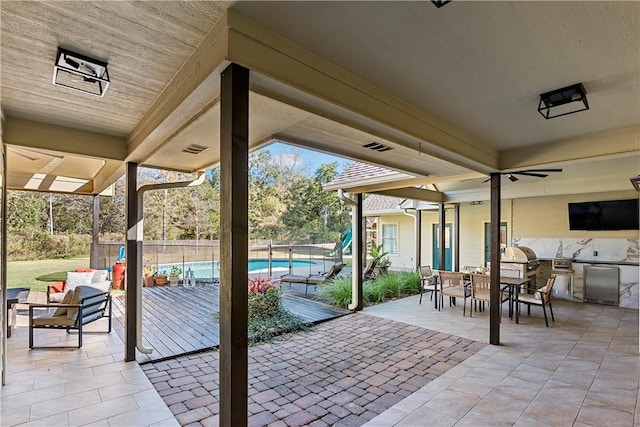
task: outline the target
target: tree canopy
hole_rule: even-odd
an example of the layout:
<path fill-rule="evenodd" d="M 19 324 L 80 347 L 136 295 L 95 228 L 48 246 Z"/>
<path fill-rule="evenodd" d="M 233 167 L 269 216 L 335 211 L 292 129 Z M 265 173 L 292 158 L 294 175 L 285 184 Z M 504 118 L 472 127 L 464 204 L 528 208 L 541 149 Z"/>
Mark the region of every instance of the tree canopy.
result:
<path fill-rule="evenodd" d="M 336 240 L 349 224 L 349 209 L 342 205 L 335 192 L 324 192 L 322 186 L 337 176 L 338 162 L 320 165 L 311 175 L 297 152 L 284 156 L 273 156 L 269 151 L 261 150 L 250 154 L 249 163 L 249 220 L 250 238 L 282 240 Z M 144 236 L 146 240 L 186 240 L 219 239 L 220 223 L 220 179 L 219 168 L 208 171 L 203 185 L 186 188 L 150 191 L 144 195 Z M 32 192 L 8 191 L 7 227 L 9 235 L 31 238 L 35 235 L 57 234 L 78 235 L 90 235 L 92 227 L 92 197 Z M 103 237 L 111 235 L 120 240 L 125 232 L 125 182 L 122 178 L 116 182 L 114 197 L 100 196 L 100 232 Z M 140 168 L 138 180 L 140 184 L 182 180 L 186 177 L 181 173 Z"/>

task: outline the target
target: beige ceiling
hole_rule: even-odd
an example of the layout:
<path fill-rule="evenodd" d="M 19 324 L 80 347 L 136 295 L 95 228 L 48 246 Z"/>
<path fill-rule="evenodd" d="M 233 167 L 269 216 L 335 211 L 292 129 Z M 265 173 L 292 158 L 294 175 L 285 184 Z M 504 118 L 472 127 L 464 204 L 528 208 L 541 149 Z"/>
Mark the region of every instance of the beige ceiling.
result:
<path fill-rule="evenodd" d="M 250 146 L 259 147 L 276 140 L 377 164 L 437 183 L 441 191 L 462 191 L 454 183 L 442 184 L 449 175 L 455 181 L 470 174 L 554 165 L 566 168 L 565 184 L 576 187 L 574 176 L 589 171 L 608 176 L 637 175 L 640 171 L 640 2 L 454 2 L 438 10 L 429 2 L 184 2 L 178 1 L 0 2 L 2 25 L 0 104 L 3 116 L 3 141 L 16 149 L 8 151 L 8 187 L 23 189 L 35 174 L 44 174 L 37 189 L 54 190 L 55 177 L 86 181 L 74 191 L 92 194 L 102 191 L 122 173 L 125 160 L 147 166 L 185 171 L 203 170 L 219 161 L 219 72 L 232 60 L 253 70 L 250 103 Z M 104 98 L 79 93 L 50 84 L 58 45 L 108 62 L 111 83 Z M 536 110 L 539 93 L 583 81 L 591 108 L 585 112 L 545 121 Z M 590 168 L 589 162 L 613 157 L 629 159 L 623 165 L 605 162 Z M 374 141 L 392 148 L 380 154 L 362 146 Z M 182 151 L 193 144 L 204 150 L 196 155 Z"/>

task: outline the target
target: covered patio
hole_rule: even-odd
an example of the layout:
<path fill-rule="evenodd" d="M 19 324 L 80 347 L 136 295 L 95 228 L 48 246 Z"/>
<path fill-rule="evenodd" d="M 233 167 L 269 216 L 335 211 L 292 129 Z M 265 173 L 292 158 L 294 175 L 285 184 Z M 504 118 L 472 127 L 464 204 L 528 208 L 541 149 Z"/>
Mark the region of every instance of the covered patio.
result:
<path fill-rule="evenodd" d="M 248 202 L 247 173 L 249 151 L 277 140 L 378 165 L 407 174 L 391 183 L 373 176 L 371 185 L 354 191 L 345 201 L 353 206 L 355 224 L 362 216 L 362 193 L 381 192 L 438 203 L 483 200 L 491 202 L 491 264 L 498 265 L 501 178 L 526 170 L 577 165 L 576 172 L 542 179 L 526 175 L 511 193 L 534 199 L 561 194 L 637 198 L 629 179 L 637 175 L 640 156 L 640 75 L 639 4 L 634 2 L 449 2 L 437 9 L 432 2 L 81 2 L 32 1 L 2 3 L 2 70 L 3 216 L 6 220 L 6 190 L 65 191 L 97 196 L 125 173 L 127 178 L 127 288 L 124 350 L 115 339 L 99 346 L 109 355 L 100 361 L 83 350 L 74 356 L 88 359 L 77 365 L 107 364 L 117 371 L 128 365 L 113 358 L 135 361 L 144 339 L 139 321 L 142 316 L 141 260 L 142 226 L 137 172 L 139 165 L 197 174 L 214 165 L 220 164 L 221 184 L 220 425 L 246 425 L 248 403 L 247 291 Z M 99 97 L 51 84 L 57 48 L 69 48 L 109 66 L 109 89 Z M 576 83 L 584 84 L 590 109 L 548 121 L 540 115 L 541 94 Z M 33 391 L 40 365 L 54 365 L 65 375 L 65 361 L 32 353 L 18 376 L 7 356 L 16 349 L 3 334 L 3 398 L 12 385 Z M 504 344 L 499 328 L 509 331 L 514 325 L 498 322 L 496 285 L 489 319 L 482 317 L 485 343 Z M 353 240 L 354 272 L 361 271 L 362 248 L 361 227 L 356 227 Z M 354 310 L 362 309 L 362 276 L 354 274 Z M 619 312 L 605 307 L 601 312 L 619 326 Z M 2 290 L 6 289 L 6 251 L 2 251 Z M 51 416 L 49 410 L 31 412 L 28 420 Z M 541 349 L 548 350 L 544 337 L 520 336 L 526 341 L 542 339 Z M 98 75 L 89 75 L 81 84 L 96 84 Z M 2 236 L 5 249 L 7 236 L 5 220 Z M 617 328 L 606 330 L 615 339 Z M 589 319 L 588 304 L 581 315 Z M 15 397 L 13 405 L 27 402 Z"/>

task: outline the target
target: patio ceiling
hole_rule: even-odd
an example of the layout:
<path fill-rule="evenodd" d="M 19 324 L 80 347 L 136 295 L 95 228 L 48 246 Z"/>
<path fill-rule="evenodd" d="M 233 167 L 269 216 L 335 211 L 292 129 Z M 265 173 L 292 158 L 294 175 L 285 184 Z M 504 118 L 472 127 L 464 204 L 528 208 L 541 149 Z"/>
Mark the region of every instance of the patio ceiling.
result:
<path fill-rule="evenodd" d="M 8 187 L 97 194 L 124 173 L 124 162 L 132 161 L 144 166 L 195 172 L 219 162 L 218 120 L 219 72 L 231 61 L 252 69 L 250 141 L 253 148 L 278 140 L 405 172 L 412 179 L 451 184 L 436 185 L 441 192 L 473 173 L 553 165 L 593 177 L 629 175 L 625 184 L 615 179 L 621 189 L 640 170 L 640 2 L 453 2 L 438 10 L 429 2 L 87 2 L 2 2 L 1 99 L 3 141 L 14 148 L 8 152 Z M 83 94 L 50 84 L 58 45 L 108 62 L 111 84 L 103 98 Z M 536 111 L 539 93 L 583 81 L 591 108 L 586 112 L 546 121 Z M 381 152 L 362 147 L 374 141 L 391 149 Z M 58 176 L 83 185 L 55 187 Z M 623 165 L 599 160 L 620 157 L 632 158 Z M 199 154 L 187 154 L 184 150 L 194 144 L 205 149 Z M 597 169 L 588 163 L 598 159 Z"/>

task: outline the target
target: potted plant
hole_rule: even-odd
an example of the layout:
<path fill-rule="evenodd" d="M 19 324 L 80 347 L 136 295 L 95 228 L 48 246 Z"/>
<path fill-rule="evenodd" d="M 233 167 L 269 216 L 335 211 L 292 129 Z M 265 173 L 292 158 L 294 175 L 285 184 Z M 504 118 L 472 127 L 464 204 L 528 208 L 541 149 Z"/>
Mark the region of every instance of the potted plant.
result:
<path fill-rule="evenodd" d="M 145 287 L 153 287 L 155 279 L 155 275 L 157 274 L 157 271 L 155 267 L 150 265 L 145 265 L 143 268 L 143 283 Z"/>
<path fill-rule="evenodd" d="M 179 283 L 180 276 L 183 270 L 179 267 L 175 265 L 171 267 L 169 274 L 169 281 L 171 286 L 177 286 Z"/>
<path fill-rule="evenodd" d="M 155 284 L 158 286 L 162 286 L 166 285 L 168 279 L 167 278 L 167 274 L 166 270 L 161 270 L 163 271 L 158 272 L 155 277 Z"/>
<path fill-rule="evenodd" d="M 370 252 L 371 257 L 375 258 L 379 258 L 376 267 L 381 274 L 386 274 L 391 263 L 388 257 L 388 252 L 385 252 L 383 248 L 383 244 L 381 244 L 376 246 L 372 246 L 371 253 Z"/>

